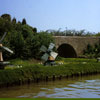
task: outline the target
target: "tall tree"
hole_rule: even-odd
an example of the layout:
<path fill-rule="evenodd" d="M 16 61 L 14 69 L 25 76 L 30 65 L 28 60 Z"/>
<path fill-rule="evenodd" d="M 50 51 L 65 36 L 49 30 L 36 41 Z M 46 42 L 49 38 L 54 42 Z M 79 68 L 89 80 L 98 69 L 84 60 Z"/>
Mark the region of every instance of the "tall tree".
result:
<path fill-rule="evenodd" d="M 22 25 L 28 24 L 26 22 L 26 21 L 25 17 L 22 21 Z"/>
<path fill-rule="evenodd" d="M 12 20 L 13 21 L 11 22 L 16 24 L 16 18 L 13 18 Z"/>

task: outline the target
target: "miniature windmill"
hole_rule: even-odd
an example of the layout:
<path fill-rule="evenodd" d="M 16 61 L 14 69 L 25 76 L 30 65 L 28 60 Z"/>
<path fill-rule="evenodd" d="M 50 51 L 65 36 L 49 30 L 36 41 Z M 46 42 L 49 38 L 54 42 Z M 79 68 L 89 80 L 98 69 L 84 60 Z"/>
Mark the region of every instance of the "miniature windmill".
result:
<path fill-rule="evenodd" d="M 0 58 L 0 62 L 3 62 L 2 50 L 1 49 L 5 49 L 7 51 L 11 53 L 13 53 L 13 51 L 6 47 L 2 45 L 2 41 L 3 41 L 6 35 L 6 31 L 0 41 Z"/>
<path fill-rule="evenodd" d="M 56 44 L 50 43 L 49 48 L 48 46 L 48 50 L 44 45 L 41 46 L 40 51 L 44 52 L 43 56 L 41 58 L 44 62 L 45 60 L 44 65 L 54 65 L 56 63 L 54 62 L 58 54 L 59 53 L 54 52 L 53 49 L 55 45 Z"/>

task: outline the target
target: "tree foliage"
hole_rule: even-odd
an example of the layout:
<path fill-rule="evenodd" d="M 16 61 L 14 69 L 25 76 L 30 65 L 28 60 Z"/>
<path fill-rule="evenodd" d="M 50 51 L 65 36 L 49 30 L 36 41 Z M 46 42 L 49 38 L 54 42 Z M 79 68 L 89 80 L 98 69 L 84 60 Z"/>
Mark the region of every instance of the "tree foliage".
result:
<path fill-rule="evenodd" d="M 47 30 L 46 32 L 53 34 L 55 36 L 91 36 L 95 34 L 90 32 L 83 30 L 85 29 L 78 31 L 74 29 L 71 30 L 66 28 L 66 30 L 61 31 L 61 28 L 57 29 L 59 30 Z"/>
<path fill-rule="evenodd" d="M 93 45 L 95 46 L 90 46 L 92 45 L 88 44 L 86 50 L 84 50 L 84 55 L 88 56 L 86 57 L 95 58 L 100 57 L 100 43 L 97 44 Z"/>
<path fill-rule="evenodd" d="M 12 23 L 16 24 L 16 18 L 13 18 L 12 21 Z"/>
<path fill-rule="evenodd" d="M 8 21 L 11 21 L 11 16 L 8 14 L 4 14 L 0 16 L 2 17 L 2 18 Z"/>
<path fill-rule="evenodd" d="M 6 19 L 11 19 L 11 18 L 9 14 L 3 14 L 2 16 L 1 14 L 0 21 L 0 39 L 3 36 L 4 32 L 7 32 L 7 34 L 4 40 L 3 41 L 3 45 L 8 47 L 9 48 L 14 51 L 14 54 L 12 55 L 7 52 L 8 51 L 3 50 L 4 54 L 5 55 L 3 55 L 5 59 L 20 58 L 24 59 L 33 58 L 39 59 L 41 55 L 40 50 L 39 50 L 42 44 L 43 45 L 48 46 L 50 42 L 54 42 L 53 41 L 52 35 L 49 34 L 45 32 L 37 32 L 37 29 L 33 27 L 32 27 L 27 24 L 25 19 L 23 19 L 22 24 L 19 20 L 17 23 L 16 18 L 13 18 L 12 20 L 8 20 Z"/>
<path fill-rule="evenodd" d="M 22 25 L 28 24 L 26 22 L 26 21 L 25 17 L 22 21 Z"/>

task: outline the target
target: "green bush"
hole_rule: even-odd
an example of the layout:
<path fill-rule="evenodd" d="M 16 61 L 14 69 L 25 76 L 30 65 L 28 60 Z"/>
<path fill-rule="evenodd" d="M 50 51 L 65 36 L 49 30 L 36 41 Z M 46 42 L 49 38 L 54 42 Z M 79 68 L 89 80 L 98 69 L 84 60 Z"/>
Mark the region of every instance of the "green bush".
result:
<path fill-rule="evenodd" d="M 92 45 L 88 44 L 86 50 L 84 50 L 84 55 L 85 55 L 89 58 L 95 58 L 100 57 L 100 44 L 95 44 L 95 46 L 90 46 Z"/>

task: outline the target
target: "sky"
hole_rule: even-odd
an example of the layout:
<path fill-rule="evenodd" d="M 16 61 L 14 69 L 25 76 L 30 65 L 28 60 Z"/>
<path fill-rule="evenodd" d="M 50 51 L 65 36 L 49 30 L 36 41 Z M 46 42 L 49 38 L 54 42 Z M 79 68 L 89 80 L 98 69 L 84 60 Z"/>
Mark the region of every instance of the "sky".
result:
<path fill-rule="evenodd" d="M 28 24 L 33 27 L 36 27 L 38 31 L 44 31 L 50 29 L 59 30 L 57 29 L 61 28 L 61 30 L 70 29 L 80 30 L 85 29 L 86 31 L 95 32 L 100 32 L 100 0 L 0 0 L 0 15 L 5 14 L 5 13 L 10 14 L 13 19 L 14 17 L 18 20 L 16 21 L 22 21 L 23 18 L 25 18 Z"/>

